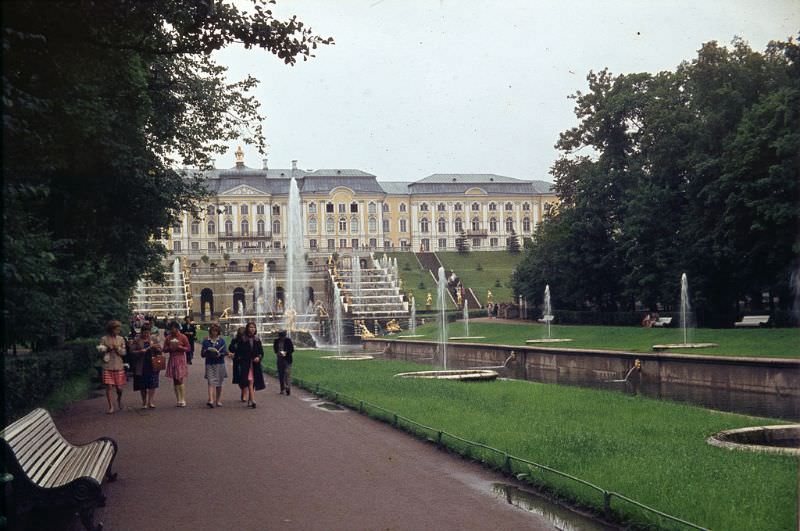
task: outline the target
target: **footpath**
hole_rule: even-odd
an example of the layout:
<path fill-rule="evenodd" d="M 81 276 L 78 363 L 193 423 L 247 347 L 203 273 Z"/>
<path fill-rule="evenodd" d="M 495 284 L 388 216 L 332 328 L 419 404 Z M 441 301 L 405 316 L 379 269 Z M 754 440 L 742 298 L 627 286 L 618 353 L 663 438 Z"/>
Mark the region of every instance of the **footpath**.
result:
<path fill-rule="evenodd" d="M 319 530 L 392 529 L 555 529 L 549 520 L 510 505 L 492 493 L 492 484 L 504 478 L 352 411 L 330 411 L 317 407 L 312 395 L 295 388 L 290 396 L 279 395 L 276 380 L 267 377 L 268 389 L 257 393 L 257 409 L 246 409 L 239 400 L 238 388 L 226 381 L 222 408 L 207 409 L 202 359 L 196 356 L 187 385 L 188 408 L 176 408 L 171 383 L 162 376 L 154 410 L 141 410 L 139 396 L 129 383 L 123 399 L 124 410 L 107 416 L 104 396 L 79 402 L 54 418 L 63 435 L 73 443 L 83 443 L 100 436 L 115 437 L 120 447 L 113 469 L 120 474 L 116 482 L 104 484 L 107 506 L 97 511 L 96 521 L 105 523 L 105 530 L 245 530 L 286 529 Z"/>

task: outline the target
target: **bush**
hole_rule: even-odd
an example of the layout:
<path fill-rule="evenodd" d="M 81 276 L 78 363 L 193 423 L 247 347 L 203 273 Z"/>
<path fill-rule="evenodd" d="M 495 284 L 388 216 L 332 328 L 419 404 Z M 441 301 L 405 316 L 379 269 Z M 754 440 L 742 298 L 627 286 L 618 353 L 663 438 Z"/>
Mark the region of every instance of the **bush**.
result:
<path fill-rule="evenodd" d="M 68 343 L 66 350 L 45 351 L 14 356 L 6 355 L 4 359 L 4 373 L 5 391 L 4 414 L 7 423 L 24 415 L 46 399 L 52 392 L 69 379 L 83 374 L 89 379 L 89 370 L 97 363 L 99 357 L 95 349 L 96 340 L 81 340 Z"/>

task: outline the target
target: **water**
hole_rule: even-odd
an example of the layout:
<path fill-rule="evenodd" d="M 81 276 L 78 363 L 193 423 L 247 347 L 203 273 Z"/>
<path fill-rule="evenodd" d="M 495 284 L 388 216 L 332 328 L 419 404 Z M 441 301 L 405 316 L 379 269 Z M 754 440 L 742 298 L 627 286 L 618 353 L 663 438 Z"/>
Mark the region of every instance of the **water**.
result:
<path fill-rule="evenodd" d="M 254 282 L 254 295 L 255 301 L 256 321 L 260 326 L 262 322 L 263 306 L 263 297 L 260 293 L 261 289 L 260 283 L 257 278 Z"/>
<path fill-rule="evenodd" d="M 447 328 L 446 307 L 447 285 L 444 267 L 439 267 L 438 272 L 437 301 L 439 312 L 439 346 L 443 362 L 443 369 L 447 371 L 447 341 L 448 335 Z"/>
<path fill-rule="evenodd" d="M 238 301 L 238 311 L 240 319 L 240 324 L 241 326 L 245 326 L 244 307 L 242 300 Z"/>
<path fill-rule="evenodd" d="M 267 299 L 270 310 L 273 314 L 277 311 L 276 281 L 274 274 L 270 274 L 268 278 L 267 287 L 265 295 Z"/>
<path fill-rule="evenodd" d="M 692 318 L 691 307 L 689 299 L 689 292 L 687 276 L 684 272 L 681 277 L 680 324 L 683 335 L 683 344 L 688 344 L 690 339 L 689 335 L 689 331 L 692 326 Z"/>
<path fill-rule="evenodd" d="M 410 311 L 409 326 L 409 330 L 411 335 L 416 335 L 416 316 L 415 301 L 415 297 L 412 296 L 410 300 Z"/>
<path fill-rule="evenodd" d="M 287 213 L 287 274 L 284 311 L 292 308 L 298 313 L 302 313 L 304 306 L 304 288 L 303 283 L 306 277 L 305 273 L 306 269 L 303 247 L 303 235 L 302 210 L 299 191 L 296 180 L 293 176 L 290 182 L 289 199 Z"/>
<path fill-rule="evenodd" d="M 355 298 L 360 299 L 362 294 L 361 290 L 362 286 L 362 275 L 360 261 L 358 254 L 354 254 L 351 259 L 352 267 L 352 288 L 353 294 Z"/>
<path fill-rule="evenodd" d="M 464 299 L 463 304 L 463 312 L 464 334 L 465 338 L 470 336 L 469 327 L 469 304 L 467 299 Z"/>
<path fill-rule="evenodd" d="M 562 531 L 595 531 L 615 529 L 589 517 L 576 512 L 556 502 L 550 500 L 532 491 L 523 489 L 511 484 L 501 483 L 493 483 L 492 492 L 510 504 L 544 518 L 556 529 Z"/>
<path fill-rule="evenodd" d="M 173 279 L 173 295 L 175 303 L 173 312 L 175 317 L 179 317 L 183 313 L 184 309 L 181 304 L 183 299 L 183 287 L 181 281 L 181 273 L 180 260 L 179 258 L 175 258 L 172 269 Z"/>
<path fill-rule="evenodd" d="M 546 321 L 547 325 L 547 339 L 551 339 L 551 331 L 552 311 L 551 298 L 549 284 L 547 284 L 545 288 L 544 295 L 544 304 L 543 317 Z"/>
<path fill-rule="evenodd" d="M 338 356 L 342 355 L 343 332 L 342 315 L 342 305 L 340 291 L 338 285 L 334 284 L 334 293 L 333 308 L 334 326 L 332 332 L 334 344 L 335 344 Z"/>

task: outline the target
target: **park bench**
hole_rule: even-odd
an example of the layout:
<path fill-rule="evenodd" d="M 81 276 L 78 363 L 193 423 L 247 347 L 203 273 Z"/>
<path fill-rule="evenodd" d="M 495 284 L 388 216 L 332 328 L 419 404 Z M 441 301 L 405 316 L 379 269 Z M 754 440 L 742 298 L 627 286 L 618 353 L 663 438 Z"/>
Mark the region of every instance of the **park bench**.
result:
<path fill-rule="evenodd" d="M 741 321 L 735 323 L 735 327 L 755 327 L 766 326 L 770 318 L 770 315 L 752 315 L 750 316 L 743 316 Z"/>
<path fill-rule="evenodd" d="M 670 326 L 673 319 L 672 317 L 660 317 L 655 321 L 653 322 L 652 326 L 655 327 L 666 327 Z"/>
<path fill-rule="evenodd" d="M 34 507 L 45 506 L 74 508 L 79 514 L 82 523 L 87 530 L 96 531 L 102 529 L 102 524 L 94 525 L 94 510 L 106 503 L 100 487 L 104 480 L 113 481 L 117 475 L 111 472 L 111 467 L 117 451 L 117 443 L 106 436 L 84 445 L 76 446 L 71 444 L 60 434 L 48 411 L 39 408 L 13 423 L 0 432 L 3 445 L 6 470 L 13 475 L 12 491 L 13 507 L 16 512 Z"/>

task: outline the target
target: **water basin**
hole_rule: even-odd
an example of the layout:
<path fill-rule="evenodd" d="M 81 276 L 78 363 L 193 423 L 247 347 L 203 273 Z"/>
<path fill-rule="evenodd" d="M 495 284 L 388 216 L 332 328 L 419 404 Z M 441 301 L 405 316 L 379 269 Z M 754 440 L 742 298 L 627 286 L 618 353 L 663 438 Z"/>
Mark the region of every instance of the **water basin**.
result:
<path fill-rule="evenodd" d="M 436 379 L 466 381 L 486 381 L 495 380 L 499 375 L 496 371 L 490 370 L 442 370 L 438 371 L 420 371 L 403 373 L 399 373 L 393 376 L 403 378 L 415 378 Z"/>
<path fill-rule="evenodd" d="M 777 453 L 800 456 L 800 424 L 787 425 L 761 426 L 721 431 L 708 438 L 707 442 L 712 445 L 724 448 L 773 453 Z"/>

